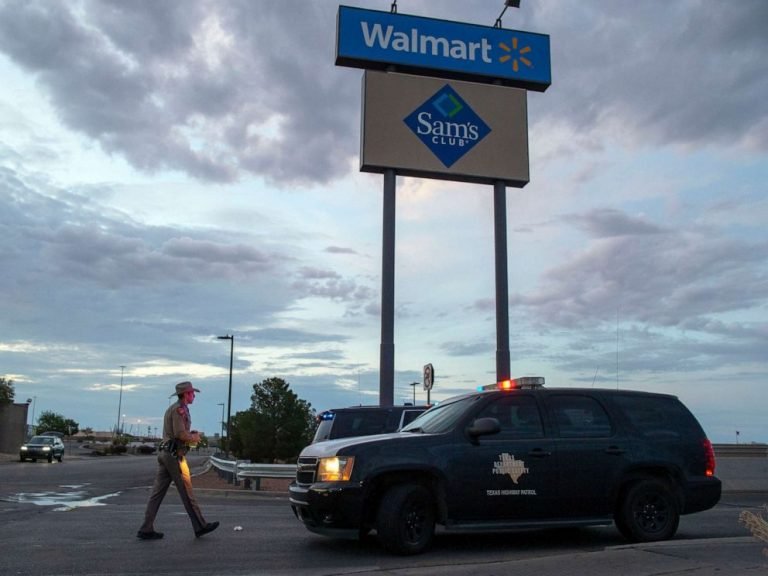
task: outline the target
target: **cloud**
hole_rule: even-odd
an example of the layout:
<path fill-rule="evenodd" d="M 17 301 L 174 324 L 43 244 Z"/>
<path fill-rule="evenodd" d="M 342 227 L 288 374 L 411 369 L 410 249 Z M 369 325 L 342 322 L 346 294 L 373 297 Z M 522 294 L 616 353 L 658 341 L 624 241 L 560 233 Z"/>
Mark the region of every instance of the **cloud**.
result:
<path fill-rule="evenodd" d="M 39 80 L 64 124 L 100 143 L 105 151 L 122 155 L 134 166 L 144 171 L 179 170 L 205 181 L 232 182 L 254 174 L 279 185 L 319 185 L 345 175 L 357 151 L 358 73 L 332 65 L 336 6 L 327 3 L 198 1 L 181 3 L 85 1 L 81 10 L 70 4 L 23 0 L 7 0 L 0 5 L 0 50 Z M 752 150 L 768 150 L 768 65 L 764 58 L 768 43 L 760 24 L 768 19 L 768 8 L 763 0 L 746 0 L 726 5 L 711 1 L 691 0 L 675 3 L 620 1 L 612 3 L 578 2 L 563 10 L 559 2 L 540 2 L 508 14 L 534 30 L 551 35 L 553 86 L 548 93 L 530 95 L 532 129 L 546 126 L 549 134 L 560 133 L 561 145 L 550 142 L 546 147 L 563 153 L 570 147 L 594 149 L 606 143 L 594 135 L 608 130 L 626 144 L 690 146 L 737 142 Z M 442 4 L 439 15 L 431 3 L 415 2 L 408 8 L 415 13 L 466 21 L 493 20 L 494 16 L 455 2 Z"/>
<path fill-rule="evenodd" d="M 587 233 L 592 239 L 566 261 L 551 267 L 542 274 L 539 286 L 526 293 L 517 293 L 510 297 L 510 308 L 541 331 L 542 345 L 538 353 L 567 373 L 585 378 L 598 365 L 604 373 L 613 372 L 614 356 L 621 347 L 621 369 L 624 374 L 694 372 L 698 370 L 713 371 L 763 364 L 766 327 L 761 315 L 768 302 L 768 243 L 736 239 L 714 229 L 667 230 L 614 210 L 597 210 L 581 215 L 570 215 L 563 220 Z M 564 330 L 569 336 L 569 346 L 553 346 L 546 339 Z"/>
<path fill-rule="evenodd" d="M 134 166 L 144 171 L 180 170 L 202 180 L 230 182 L 252 173 L 282 184 L 314 184 L 328 181 L 345 173 L 356 148 L 353 138 L 357 121 L 346 111 L 358 109 L 358 88 L 353 82 L 337 82 L 338 71 L 326 65 L 332 54 L 333 35 L 317 22 L 333 23 L 333 5 L 301 4 L 302 18 L 295 18 L 295 7 L 269 3 L 224 3 L 203 1 L 192 4 L 141 2 L 86 2 L 80 11 L 74 5 L 8 1 L 0 4 L 0 49 L 31 74 L 46 88 L 63 124 L 99 142 L 105 151 L 122 154 Z M 319 67 L 329 68 L 327 74 L 317 75 Z"/>
<path fill-rule="evenodd" d="M 599 209 L 584 215 L 574 215 L 566 216 L 563 220 L 569 220 L 592 236 L 598 238 L 622 236 L 639 236 L 665 233 L 666 231 L 660 227 L 636 218 L 632 218 L 616 209 Z"/>
<path fill-rule="evenodd" d="M 567 10 L 557 1 L 535 3 L 535 23 L 538 29 L 550 35 L 552 48 L 553 86 L 543 95 L 530 95 L 531 123 L 563 124 L 569 127 L 571 145 L 591 149 L 595 134 L 608 132 L 625 145 L 680 145 L 686 147 L 737 143 L 745 148 L 760 151 L 768 150 L 768 103 L 762 95 L 768 92 L 768 63 L 758 55 L 768 52 L 768 40 L 760 24 L 768 20 L 768 5 L 760 0 L 748 0 L 728 5 L 706 0 L 687 0 L 673 4 L 657 1 L 639 3 L 621 0 L 607 5 L 602 2 L 569 3 Z"/>
<path fill-rule="evenodd" d="M 540 287 L 532 294 L 516 294 L 510 298 L 510 305 L 528 307 L 545 321 L 555 325 L 573 327 L 590 320 L 611 321 L 618 311 L 624 319 L 675 327 L 701 315 L 744 311 L 761 307 L 768 301 L 768 279 L 765 274 L 765 263 L 768 256 L 768 244 L 748 242 L 693 232 L 647 233 L 647 225 L 637 222 L 626 230 L 639 229 L 640 233 L 615 236 L 616 230 L 610 227 L 610 235 L 593 241 L 567 261 L 550 269 L 543 275 Z M 586 217 L 582 221 L 597 223 L 594 219 Z M 598 224 L 604 228 L 601 215 Z"/>
<path fill-rule="evenodd" d="M 45 316 L 47 338 L 74 341 L 105 330 L 108 323 L 120 318 L 122 338 L 167 337 L 172 334 L 209 332 L 211 326 L 240 326 L 244 309 L 248 309 L 250 322 L 271 326 L 274 314 L 310 297 L 344 304 L 352 310 L 368 305 L 376 292 L 337 270 L 308 266 L 294 256 L 298 249 L 287 242 L 280 242 L 266 234 L 255 238 L 230 231 L 177 226 L 155 226 L 139 223 L 123 213 L 105 209 L 88 197 L 37 182 L 34 176 L 6 168 L 0 169 L 0 192 L 6 200 L 0 207 L 0 226 L 5 248 L 0 251 L 0 265 L 12 281 L 0 285 L 1 300 L 15 304 L 7 310 L 7 321 L 18 326 L 13 337 L 24 340 L 27 325 L 31 331 L 35 320 Z M 316 336 L 296 330 L 293 341 L 315 342 Z"/>
<path fill-rule="evenodd" d="M 327 253 L 332 254 L 358 255 L 360 253 L 353 249 L 347 247 L 329 246 L 325 250 Z"/>

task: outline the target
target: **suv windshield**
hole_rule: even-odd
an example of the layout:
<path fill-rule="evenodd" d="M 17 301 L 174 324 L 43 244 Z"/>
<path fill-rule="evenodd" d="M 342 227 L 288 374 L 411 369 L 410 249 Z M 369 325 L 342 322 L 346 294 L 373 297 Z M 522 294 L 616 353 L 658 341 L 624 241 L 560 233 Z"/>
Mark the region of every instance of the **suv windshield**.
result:
<path fill-rule="evenodd" d="M 471 406 L 479 400 L 480 396 L 471 396 L 457 399 L 456 401 L 447 401 L 436 406 L 424 413 L 412 423 L 402 428 L 402 432 L 418 432 L 434 434 L 443 433 L 449 431 L 454 428 Z"/>

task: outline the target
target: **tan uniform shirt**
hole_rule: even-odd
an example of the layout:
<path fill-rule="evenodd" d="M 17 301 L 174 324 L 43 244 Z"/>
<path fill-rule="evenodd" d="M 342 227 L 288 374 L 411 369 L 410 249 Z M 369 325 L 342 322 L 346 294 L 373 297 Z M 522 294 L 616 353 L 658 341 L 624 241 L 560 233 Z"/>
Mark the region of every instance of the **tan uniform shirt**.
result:
<path fill-rule="evenodd" d="M 177 401 L 168 408 L 164 416 L 163 437 L 163 441 L 180 440 L 183 445 L 185 433 L 189 433 L 191 429 L 191 419 L 187 405 L 181 403 Z"/>

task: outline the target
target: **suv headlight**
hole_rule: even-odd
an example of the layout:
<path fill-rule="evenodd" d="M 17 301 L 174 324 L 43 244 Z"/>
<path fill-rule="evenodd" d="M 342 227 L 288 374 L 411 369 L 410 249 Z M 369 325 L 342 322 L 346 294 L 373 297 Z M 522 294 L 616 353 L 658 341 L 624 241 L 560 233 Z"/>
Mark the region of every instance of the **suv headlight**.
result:
<path fill-rule="evenodd" d="M 330 482 L 347 481 L 351 478 L 354 462 L 354 457 L 350 456 L 333 456 L 335 457 L 320 458 L 318 464 L 317 480 L 321 482 Z"/>

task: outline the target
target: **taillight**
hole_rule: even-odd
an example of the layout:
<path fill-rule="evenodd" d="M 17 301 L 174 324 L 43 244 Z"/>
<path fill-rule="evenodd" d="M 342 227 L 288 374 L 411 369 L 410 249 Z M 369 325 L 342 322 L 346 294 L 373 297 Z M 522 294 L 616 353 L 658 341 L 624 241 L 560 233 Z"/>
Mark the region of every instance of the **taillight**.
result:
<path fill-rule="evenodd" d="M 705 474 L 706 476 L 711 477 L 715 475 L 715 468 L 716 466 L 715 455 L 712 443 L 706 438 L 703 441 L 703 445 L 705 452 L 705 461 L 706 459 Z"/>

